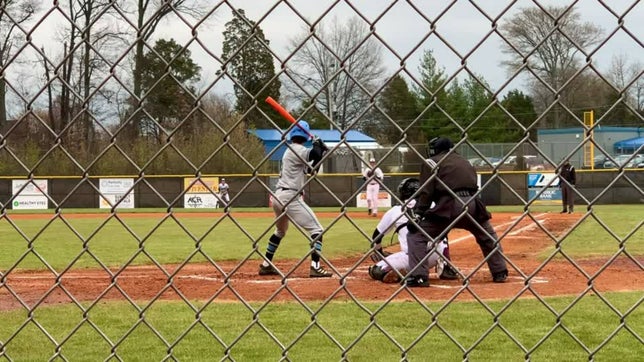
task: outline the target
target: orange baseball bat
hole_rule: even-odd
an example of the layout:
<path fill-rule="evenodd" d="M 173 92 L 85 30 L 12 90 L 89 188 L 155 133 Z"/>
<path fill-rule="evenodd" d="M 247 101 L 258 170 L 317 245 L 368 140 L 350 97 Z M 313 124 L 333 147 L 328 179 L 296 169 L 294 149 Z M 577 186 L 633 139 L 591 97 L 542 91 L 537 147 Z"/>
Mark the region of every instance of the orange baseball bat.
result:
<path fill-rule="evenodd" d="M 268 96 L 265 101 L 276 111 L 285 119 L 291 123 L 297 126 L 303 131 L 311 138 L 316 138 L 312 134 L 297 123 L 297 120 L 283 107 L 276 101 L 272 97 Z"/>

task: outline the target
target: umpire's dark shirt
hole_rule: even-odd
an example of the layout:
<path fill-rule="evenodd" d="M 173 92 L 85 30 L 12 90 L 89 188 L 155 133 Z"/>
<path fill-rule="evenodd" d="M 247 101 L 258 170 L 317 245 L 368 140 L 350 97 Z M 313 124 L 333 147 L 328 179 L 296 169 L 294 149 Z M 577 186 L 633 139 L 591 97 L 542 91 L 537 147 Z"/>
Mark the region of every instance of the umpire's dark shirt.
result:
<path fill-rule="evenodd" d="M 419 198 L 415 209 L 417 213 L 428 216 L 430 213 L 435 216 L 450 218 L 452 213 L 452 208 L 453 196 L 447 191 L 446 187 L 453 191 L 468 190 L 474 191 L 478 190 L 476 169 L 467 160 L 460 155 L 453 152 L 449 154 L 445 152 L 431 157 L 422 164 L 420 176 L 420 184 L 423 185 L 434 173 L 437 169 L 437 177 L 440 181 L 435 178 L 430 181 L 423 187 L 419 193 Z M 432 201 L 436 203 L 436 207 L 429 211 Z"/>
<path fill-rule="evenodd" d="M 561 169 L 560 176 L 564 179 L 569 183 L 574 186 L 576 183 L 576 175 L 574 167 L 570 164 L 565 164 Z"/>

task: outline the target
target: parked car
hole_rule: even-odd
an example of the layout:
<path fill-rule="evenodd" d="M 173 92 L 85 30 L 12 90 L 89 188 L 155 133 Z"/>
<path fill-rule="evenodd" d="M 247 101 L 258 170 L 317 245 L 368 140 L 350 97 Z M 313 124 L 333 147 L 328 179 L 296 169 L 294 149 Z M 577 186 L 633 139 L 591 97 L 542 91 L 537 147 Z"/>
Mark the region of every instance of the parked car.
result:
<path fill-rule="evenodd" d="M 476 158 L 471 158 L 467 160 L 476 168 L 491 168 L 494 163 L 499 161 L 500 159 L 499 158 L 491 157 L 486 157 L 487 161 L 479 157 L 474 157 Z"/>
<path fill-rule="evenodd" d="M 599 154 L 601 155 L 595 155 L 593 159 L 593 168 L 596 169 L 603 169 L 604 167 L 605 162 L 609 160 L 607 156 L 603 154 Z M 592 167 L 586 166 L 582 168 L 589 169 Z"/>
<path fill-rule="evenodd" d="M 545 170 L 544 162 L 537 156 L 533 155 L 523 155 L 524 161 L 525 170 L 538 171 Z M 517 165 L 517 156 L 513 155 L 506 159 L 500 167 L 500 168 L 505 169 L 515 169 Z M 499 166 L 500 160 L 492 164 L 495 166 Z"/>
<path fill-rule="evenodd" d="M 634 155 L 630 154 L 621 154 L 623 155 L 618 155 L 614 157 L 614 162 L 609 159 L 604 162 L 603 168 L 616 168 L 620 167 L 629 168 L 637 168 L 640 163 L 644 163 L 644 154 L 638 154 Z"/>
<path fill-rule="evenodd" d="M 644 154 L 637 154 L 632 160 L 627 163 L 626 168 L 644 168 Z"/>

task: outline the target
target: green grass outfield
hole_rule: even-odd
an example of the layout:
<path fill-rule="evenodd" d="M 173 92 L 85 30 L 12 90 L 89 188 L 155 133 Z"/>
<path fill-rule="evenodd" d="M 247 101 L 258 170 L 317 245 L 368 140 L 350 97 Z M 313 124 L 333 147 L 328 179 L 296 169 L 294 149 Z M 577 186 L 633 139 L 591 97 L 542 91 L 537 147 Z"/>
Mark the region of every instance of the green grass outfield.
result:
<path fill-rule="evenodd" d="M 214 260 L 239 260 L 245 258 L 259 259 L 265 248 L 268 237 L 272 232 L 272 217 L 259 216 L 234 218 L 235 212 L 267 211 L 267 209 L 233 210 L 231 217 L 220 215 L 213 217 L 194 217 L 187 213 L 177 212 L 171 217 L 159 212 L 158 217 L 125 217 L 117 219 L 106 213 L 104 218 L 10 219 L 0 218 L 0 249 L 0 273 L 10 269 L 45 269 L 44 260 L 58 271 L 70 265 L 75 268 L 99 267 L 99 262 L 109 266 L 136 265 L 151 264 L 153 259 L 160 263 L 202 262 L 206 255 Z M 590 257 L 600 255 L 612 255 L 622 250 L 634 255 L 644 255 L 644 234 L 642 230 L 644 214 L 644 205 L 611 205 L 607 206 L 595 206 L 592 217 L 585 218 L 560 245 L 562 251 L 572 257 Z M 327 231 L 324 237 L 324 254 L 327 258 L 363 254 L 369 247 L 369 239 L 378 221 L 373 218 L 348 218 L 320 218 Z M 276 256 L 281 259 L 300 258 L 308 252 L 308 243 L 303 235 L 292 225 Z M 559 209 L 553 206 L 541 206 L 530 209 L 535 213 L 548 211 L 555 212 Z M 522 212 L 520 207 L 491 208 L 493 212 Z M 555 250 L 555 244 L 541 254 L 544 258 Z M 337 209 L 322 208 L 318 211 L 337 211 Z M 390 243 L 392 238 L 388 236 L 384 243 Z"/>
<path fill-rule="evenodd" d="M 261 304 L 221 303 L 189 307 L 185 302 L 158 301 L 143 312 L 128 303 L 100 303 L 85 311 L 74 305 L 39 308 L 30 316 L 24 311 L 0 312 L 0 355 L 16 361 L 48 361 L 56 352 L 56 345 L 63 345 L 59 352 L 69 361 L 93 361 L 108 360 L 113 351 L 124 361 L 160 361 L 172 354 L 173 360 L 192 361 L 234 360 L 239 361 L 278 361 L 285 353 L 290 361 L 343 361 L 400 361 L 404 350 L 409 361 L 521 361 L 527 360 L 529 353 L 531 361 L 640 361 L 644 351 L 644 311 L 636 306 L 641 302 L 641 293 L 628 293 L 606 293 L 601 297 L 588 295 L 579 300 L 568 297 L 517 300 L 508 305 L 505 301 L 486 302 L 484 307 L 479 302 L 428 303 L 423 305 L 413 302 L 372 303 L 332 302 L 320 308 L 320 304 L 279 303 Z M 46 337 L 41 328 L 46 330 L 50 337 Z"/>

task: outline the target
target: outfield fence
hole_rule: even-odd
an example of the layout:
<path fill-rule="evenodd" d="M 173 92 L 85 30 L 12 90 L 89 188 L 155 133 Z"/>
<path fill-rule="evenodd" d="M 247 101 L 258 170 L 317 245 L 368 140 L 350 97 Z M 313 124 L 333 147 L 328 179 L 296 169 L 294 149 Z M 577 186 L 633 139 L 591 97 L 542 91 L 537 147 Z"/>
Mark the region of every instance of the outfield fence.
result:
<path fill-rule="evenodd" d="M 304 345 L 306 360 L 379 360 L 380 355 L 353 355 L 356 346 L 366 342 L 368 331 L 380 332 L 379 343 L 392 346 L 401 361 L 417 358 L 413 351 L 423 345 L 450 344 L 455 352 L 450 360 L 476 360 L 501 339 L 511 343 L 513 356 L 528 361 L 550 348 L 550 357 L 565 353 L 548 342 L 563 333 L 584 360 L 630 359 L 611 343 L 619 337 L 633 341 L 641 359 L 644 343 L 641 314 L 642 295 L 627 305 L 614 305 L 598 280 L 614 266 L 628 264 L 635 281 L 643 274 L 642 255 L 630 252 L 633 243 L 642 241 L 643 220 L 619 234 L 594 211 L 595 206 L 607 204 L 644 205 L 644 171 L 620 165 L 611 170 L 578 172 L 577 217 L 553 234 L 531 195 L 525 166 L 517 171 L 489 164 L 481 167 L 481 197 L 490 205 L 520 205 L 515 221 L 508 221 L 499 244 L 520 233 L 520 242 L 530 243 L 530 232 L 543 233 L 553 251 L 532 270 L 521 270 L 521 258 L 538 258 L 534 253 L 506 259 L 516 288 L 500 309 L 490 308 L 491 298 L 481 297 L 477 290 L 491 284 L 483 256 L 444 298 L 442 307 L 431 310 L 421 292 L 403 287 L 388 289 L 392 293 L 367 300 L 353 294 L 350 279 L 380 287 L 364 273 L 372 248 L 354 259 L 357 264 L 334 270 L 335 290 L 315 297 L 315 308 L 290 285 L 292 274 L 280 276 L 280 283 L 257 306 L 235 288 L 243 266 L 257 263 L 256 254 L 262 254 L 273 225 L 252 241 L 253 251 L 225 275 L 222 288 L 193 299 L 182 294 L 176 272 L 168 273 L 148 250 L 147 237 L 132 232 L 121 206 L 163 209 L 153 232 L 187 206 L 189 190 L 204 188 L 204 196 L 223 204 L 212 177 L 229 179 L 232 203 L 218 211 L 250 237 L 236 218 L 235 207 L 267 207 L 277 175 L 269 175 L 272 152 L 248 134 L 249 127 L 288 131 L 292 126 L 264 103 L 266 96 L 277 98 L 298 117 L 309 119 L 314 128 L 337 129 L 341 138 L 323 160 L 345 163 L 350 173 L 311 175 L 302 191 L 309 205 L 335 208 L 338 216 L 323 234 L 328 235 L 340 219 L 351 224 L 358 217 L 348 211 L 365 185 L 357 170 L 366 166 L 364 155 L 346 142 L 346 131 L 365 131 L 387 146 L 370 149 L 380 165 L 398 173 L 388 173 L 381 187 L 397 201 L 396 190 L 401 180 L 418 172 L 407 168 L 426 157 L 426 136 L 444 133 L 456 136 L 457 150 L 470 158 L 500 157 L 500 163 L 529 153 L 545 161 L 552 176 L 566 157 L 580 163 L 593 154 L 612 154 L 593 141 L 593 129 L 621 117 L 630 127 L 644 125 L 642 89 L 642 2 L 595 0 L 545 3 L 541 1 L 480 2 L 474 1 L 228 1 L 175 0 L 161 1 L 60 1 L 16 0 L 0 2 L 0 175 L 0 222 L 23 240 L 14 260 L 0 266 L 0 300 L 11 302 L 0 307 L 0 321 L 14 311 L 22 313 L 14 329 L 0 333 L 0 360 L 24 360 L 31 346 L 18 343 L 26 333 L 35 333 L 49 344 L 46 360 L 69 360 L 75 337 L 82 338 L 86 326 L 100 339 L 103 360 L 137 360 L 123 350 L 139 327 L 148 329 L 164 351 L 163 360 L 179 360 L 177 349 L 189 343 L 196 325 L 204 330 L 208 342 L 221 347 L 219 354 L 191 357 L 203 360 L 257 360 L 239 351 L 256 342 L 251 331 L 265 332 L 275 359 L 292 360 L 289 353 Z M 68 226 L 65 209 L 101 207 L 138 241 L 136 255 L 148 257 L 149 268 L 159 271 L 159 289 L 141 306 L 117 281 L 134 262 L 134 256 L 121 265 L 105 265 L 92 250 L 93 238 L 107 223 L 85 236 L 68 227 L 79 240 L 79 253 L 65 267 L 51 267 L 38 237 L 57 220 Z M 586 286 L 556 308 L 534 290 L 557 257 L 583 276 Z M 610 312 L 613 329 L 590 342 L 563 321 L 569 310 L 582 305 L 590 295 Z M 567 240 L 574 238 L 584 222 L 595 222 L 606 236 L 613 249 L 595 259 L 593 272 L 587 271 L 579 258 L 564 251 Z M 447 312 L 466 293 L 489 317 L 489 327 L 476 336 L 460 337 L 443 323 Z M 421 330 L 404 343 L 378 321 L 380 310 L 395 304 L 405 291 L 418 311 Z M 339 293 L 343 302 L 367 311 L 366 302 L 375 304 L 349 343 L 323 327 L 320 314 L 335 307 Z M 530 342 L 518 337 L 503 318 L 527 295 L 553 317 L 547 330 L 534 331 Z M 189 328 L 172 340 L 146 313 L 164 306 L 164 292 L 174 290 L 193 315 Z M 225 288 L 234 296 L 234 304 L 254 315 L 235 337 L 223 337 L 228 325 L 209 325 L 201 305 L 217 305 Z M 287 306 L 304 312 L 310 320 L 292 339 L 282 340 L 264 324 L 271 307 L 281 307 L 280 293 L 290 293 L 293 303 Z M 139 314 L 122 335 L 110 336 L 91 317 L 114 299 L 107 296 L 114 291 Z M 72 273 L 79 283 L 93 284 L 74 263 L 82 257 L 92 257 L 111 281 L 90 300 L 79 300 L 63 280 Z M 82 315 L 79 323 L 61 336 L 42 316 L 55 289 Z M 19 292 L 14 280 L 32 280 L 21 264 L 26 258 L 37 258 L 53 280 L 43 296 Z M 584 128 L 577 142 L 544 151 L 535 140 L 536 129 L 543 126 Z M 14 209 L 21 205 L 38 205 L 55 210 L 43 230 L 23 230 Z M 206 255 L 199 239 L 181 224 L 195 250 L 215 270 L 220 272 L 218 255 Z M 334 347 L 334 355 L 318 356 L 308 334 L 313 329 Z M 461 104 L 447 103 L 444 98 L 466 88 L 472 91 Z M 625 48 L 634 59 L 616 58 L 611 69 L 606 54 Z M 105 171 L 126 170 L 111 177 L 118 186 L 98 182 Z M 532 190 L 539 197 L 553 187 L 555 178 Z M 412 117 L 403 106 L 408 100 L 421 105 Z M 518 141 L 480 145 L 512 134 Z M 585 122 L 583 111 L 595 110 L 595 123 Z M 563 52 L 561 58 L 547 58 L 552 47 Z M 46 175 L 58 169 L 67 176 L 48 179 Z M 208 231 L 217 234 L 221 219 L 215 219 Z M 502 53 L 508 56 L 493 65 L 490 56 Z M 211 282 L 207 277 L 191 276 L 190 282 Z M 370 238 L 372 230 L 365 230 L 356 236 Z M 175 268 L 190 268 L 190 258 Z M 295 262 L 306 266 L 308 254 Z M 593 310 L 587 310 L 585 321 L 593 319 Z M 440 333 L 440 343 L 431 339 L 432 333 Z M 524 40 L 519 29 L 531 32 Z M 158 323 L 173 324 L 171 317 Z"/>

